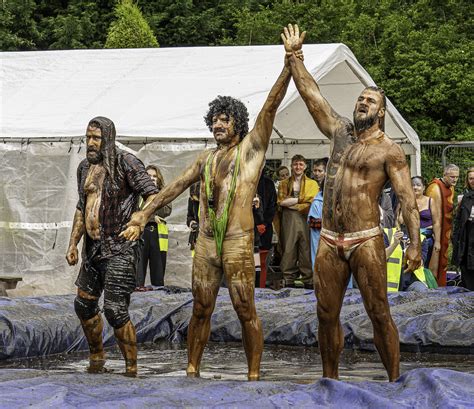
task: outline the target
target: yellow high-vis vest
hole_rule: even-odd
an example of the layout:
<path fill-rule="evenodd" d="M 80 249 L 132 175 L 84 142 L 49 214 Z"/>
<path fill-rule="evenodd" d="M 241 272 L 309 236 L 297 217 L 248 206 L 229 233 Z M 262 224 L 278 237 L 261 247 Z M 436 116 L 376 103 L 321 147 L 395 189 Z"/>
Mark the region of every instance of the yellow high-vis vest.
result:
<path fill-rule="evenodd" d="M 399 291 L 399 286 L 402 267 L 403 255 L 403 251 L 400 244 L 398 244 L 391 255 L 389 257 L 387 261 L 387 292 L 395 292 Z M 427 283 L 423 263 L 420 267 L 413 272 L 419 281 L 420 281 L 427 285 Z M 389 229 L 384 227 L 384 231 L 387 235 L 389 240 L 389 244 L 393 244 L 394 235 L 396 228 Z M 425 238 L 424 234 L 420 234 L 420 242 L 422 242 Z"/>
<path fill-rule="evenodd" d="M 167 225 L 163 222 L 158 224 L 158 242 L 160 250 L 161 251 L 167 252 L 168 250 L 168 233 L 169 231 Z"/>

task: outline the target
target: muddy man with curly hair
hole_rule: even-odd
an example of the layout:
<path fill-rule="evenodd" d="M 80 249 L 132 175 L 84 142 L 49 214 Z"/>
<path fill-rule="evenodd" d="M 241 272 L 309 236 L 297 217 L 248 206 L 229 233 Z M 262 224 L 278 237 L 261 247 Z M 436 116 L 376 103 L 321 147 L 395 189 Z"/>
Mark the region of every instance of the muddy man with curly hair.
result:
<path fill-rule="evenodd" d="M 128 228 L 121 234 L 129 240 L 136 240 L 148 217 L 157 209 L 169 203 L 194 183 L 200 181 L 200 209 L 199 232 L 193 261 L 192 288 L 194 300 L 192 317 L 188 328 L 188 357 L 187 376 L 199 376 L 201 358 L 210 334 L 210 321 L 223 274 L 226 280 L 232 302 L 242 326 L 243 343 L 247 358 L 249 380 L 258 380 L 260 375 L 260 364 L 263 345 L 263 337 L 261 323 L 256 313 L 254 298 L 255 269 L 253 256 L 254 230 L 252 206 L 264 161 L 264 156 L 268 146 L 277 109 L 284 97 L 291 77 L 287 58 L 281 73 L 271 90 L 257 118 L 253 129 L 248 132 L 248 113 L 244 104 L 234 98 L 219 96 L 209 104 L 209 111 L 204 119 L 216 141 L 218 147 L 203 151 L 194 163 L 190 166 L 173 182 L 166 187 L 155 197 L 147 202 L 143 210 L 134 214 Z"/>

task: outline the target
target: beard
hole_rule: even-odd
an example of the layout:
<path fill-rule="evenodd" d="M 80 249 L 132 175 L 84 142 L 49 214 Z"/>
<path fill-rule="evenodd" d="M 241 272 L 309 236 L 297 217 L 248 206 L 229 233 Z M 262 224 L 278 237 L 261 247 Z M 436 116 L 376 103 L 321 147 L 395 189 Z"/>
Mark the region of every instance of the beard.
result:
<path fill-rule="evenodd" d="M 92 150 L 87 150 L 87 156 L 86 154 L 87 159 L 90 164 L 98 164 L 102 162 L 103 160 L 103 156 L 101 152 L 100 151 Z"/>
<path fill-rule="evenodd" d="M 354 109 L 353 116 L 353 120 L 355 129 L 358 133 L 366 130 L 370 128 L 375 124 L 378 119 L 378 114 L 376 113 L 370 116 L 366 116 L 365 118 L 358 118 L 357 113 Z"/>

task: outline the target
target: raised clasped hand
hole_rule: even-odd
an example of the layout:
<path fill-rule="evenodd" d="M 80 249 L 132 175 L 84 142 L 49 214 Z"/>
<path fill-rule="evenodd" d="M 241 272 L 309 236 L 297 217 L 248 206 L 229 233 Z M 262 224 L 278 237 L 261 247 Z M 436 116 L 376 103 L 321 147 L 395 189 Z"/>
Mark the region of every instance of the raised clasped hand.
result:
<path fill-rule="evenodd" d="M 281 35 L 285 49 L 286 53 L 289 55 L 295 53 L 296 57 L 302 59 L 303 54 L 301 50 L 304 40 L 306 33 L 305 31 L 300 34 L 298 25 L 288 24 L 288 27 L 284 27 L 283 30 L 284 31 Z"/>

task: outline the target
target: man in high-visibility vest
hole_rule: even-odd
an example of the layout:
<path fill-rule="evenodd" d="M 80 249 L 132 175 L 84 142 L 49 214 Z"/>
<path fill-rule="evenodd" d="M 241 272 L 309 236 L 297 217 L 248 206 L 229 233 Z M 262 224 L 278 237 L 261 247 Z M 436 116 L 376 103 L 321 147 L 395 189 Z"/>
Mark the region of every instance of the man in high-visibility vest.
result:
<path fill-rule="evenodd" d="M 402 274 L 403 268 L 403 255 L 402 243 L 404 236 L 404 232 L 395 228 L 384 228 L 384 240 L 386 248 L 387 268 L 387 292 L 406 291 L 413 291 L 422 292 L 428 290 L 427 276 L 426 271 L 422 265 L 411 273 L 406 273 Z M 426 257 L 428 248 L 425 242 L 425 237 L 421 233 L 422 253 L 422 258 Z"/>

